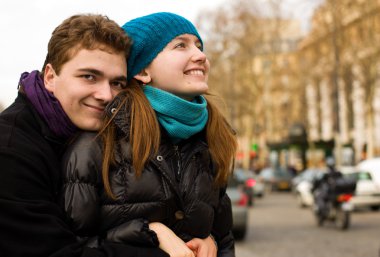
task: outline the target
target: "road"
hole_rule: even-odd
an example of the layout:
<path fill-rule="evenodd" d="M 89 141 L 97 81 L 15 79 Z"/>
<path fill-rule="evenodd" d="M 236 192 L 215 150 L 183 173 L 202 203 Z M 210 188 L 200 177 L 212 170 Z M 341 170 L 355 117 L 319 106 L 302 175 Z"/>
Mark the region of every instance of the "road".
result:
<path fill-rule="evenodd" d="M 322 227 L 317 227 L 312 212 L 309 208 L 302 209 L 298 207 L 294 196 L 290 193 L 273 193 L 265 195 L 262 199 L 256 199 L 255 206 L 250 209 L 249 220 L 249 229 L 246 237 L 244 241 L 236 242 L 236 256 L 239 257 L 380 257 L 380 211 L 376 211 L 362 210 L 353 212 L 351 218 L 351 227 L 346 231 L 342 231 L 338 229 L 332 224 L 327 224 Z"/>

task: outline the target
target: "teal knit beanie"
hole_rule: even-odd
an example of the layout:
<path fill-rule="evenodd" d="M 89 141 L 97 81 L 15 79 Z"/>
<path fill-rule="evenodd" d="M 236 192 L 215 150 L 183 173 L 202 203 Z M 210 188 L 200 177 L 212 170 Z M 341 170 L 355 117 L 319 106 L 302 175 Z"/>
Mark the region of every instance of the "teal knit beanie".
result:
<path fill-rule="evenodd" d="M 193 24 L 188 20 L 183 17 L 176 14 L 165 12 L 160 12 L 137 18 L 125 23 L 122 27 L 132 40 L 132 48 L 131 48 L 127 64 L 127 74 L 128 80 L 130 80 L 150 64 L 157 55 L 164 49 L 166 45 L 176 37 L 183 34 L 191 34 L 197 36 L 203 46 L 202 40 Z"/>

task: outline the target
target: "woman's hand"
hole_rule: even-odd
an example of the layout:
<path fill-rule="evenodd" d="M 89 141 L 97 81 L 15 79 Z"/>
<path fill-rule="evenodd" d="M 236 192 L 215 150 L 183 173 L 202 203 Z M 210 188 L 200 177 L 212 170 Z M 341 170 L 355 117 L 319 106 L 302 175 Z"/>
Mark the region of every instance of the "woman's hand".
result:
<path fill-rule="evenodd" d="M 186 245 L 184 241 L 177 236 L 173 231 L 163 224 L 158 222 L 153 222 L 149 224 L 149 228 L 154 231 L 157 235 L 159 242 L 159 248 L 161 249 L 170 255 L 170 257 L 195 257 L 195 255 L 193 251 Z"/>
<path fill-rule="evenodd" d="M 216 257 L 217 255 L 217 247 L 214 239 L 210 236 L 205 239 L 195 238 L 187 242 L 186 244 L 194 253 L 196 257 Z"/>

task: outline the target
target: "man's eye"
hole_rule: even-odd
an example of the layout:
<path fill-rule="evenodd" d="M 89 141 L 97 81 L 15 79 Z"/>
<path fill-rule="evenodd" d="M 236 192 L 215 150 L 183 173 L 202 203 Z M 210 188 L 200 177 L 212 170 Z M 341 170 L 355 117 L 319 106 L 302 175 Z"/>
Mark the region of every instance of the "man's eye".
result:
<path fill-rule="evenodd" d="M 96 80 L 95 79 L 95 76 L 89 74 L 85 74 L 85 75 L 80 76 L 87 80 L 92 81 Z"/>
<path fill-rule="evenodd" d="M 125 82 L 115 81 L 116 82 L 112 82 L 111 85 L 114 87 L 116 87 L 120 89 L 125 89 L 127 85 L 126 84 Z"/>

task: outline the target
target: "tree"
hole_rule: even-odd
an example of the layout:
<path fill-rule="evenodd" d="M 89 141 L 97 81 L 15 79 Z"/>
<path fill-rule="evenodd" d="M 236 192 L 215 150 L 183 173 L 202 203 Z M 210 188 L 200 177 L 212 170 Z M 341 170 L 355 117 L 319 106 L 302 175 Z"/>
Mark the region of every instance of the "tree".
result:
<path fill-rule="evenodd" d="M 222 7 L 215 11 L 202 13 L 198 18 L 197 24 L 202 35 L 206 35 L 205 40 L 205 50 L 212 66 L 209 81 L 210 88 L 223 98 L 228 108 L 227 115 L 233 126 L 238 131 L 240 138 L 245 138 L 246 150 L 251 145 L 251 141 L 259 142 L 263 138 L 267 140 L 282 140 L 287 136 L 288 128 L 294 121 L 299 119 L 300 110 L 292 111 L 294 107 L 299 106 L 298 102 L 300 90 L 295 89 L 299 84 L 293 83 L 295 75 L 295 58 L 290 58 L 295 49 L 299 34 L 293 36 L 296 27 L 294 21 L 282 18 L 280 2 L 275 0 L 267 1 L 267 5 L 263 8 L 257 8 L 263 5 L 263 1 L 255 1 L 241 0 Z"/>

